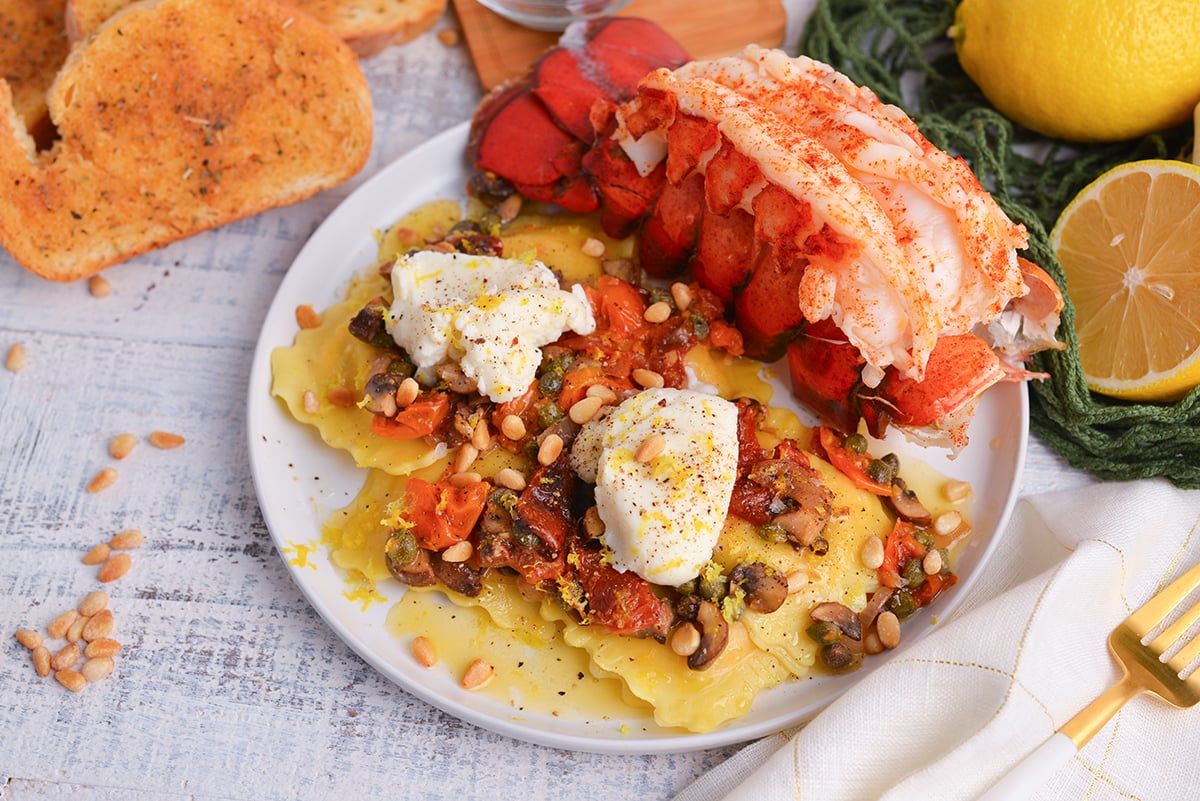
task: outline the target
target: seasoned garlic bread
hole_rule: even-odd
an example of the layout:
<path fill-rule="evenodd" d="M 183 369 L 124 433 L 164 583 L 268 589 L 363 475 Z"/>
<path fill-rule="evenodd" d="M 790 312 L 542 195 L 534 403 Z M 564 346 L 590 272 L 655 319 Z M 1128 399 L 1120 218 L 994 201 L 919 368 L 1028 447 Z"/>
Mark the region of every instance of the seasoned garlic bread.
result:
<path fill-rule="evenodd" d="M 65 0 L 0 0 L 0 77 L 9 83 L 16 112 L 39 144 L 48 140 L 51 134 L 46 103 L 46 94 L 69 51 L 69 45 L 64 30 L 64 14 Z"/>
<path fill-rule="evenodd" d="M 371 56 L 390 45 L 409 41 L 432 27 L 445 9 L 447 0 L 289 0 L 291 4 L 327 26 L 340 37 L 361 57 Z M 67 0 L 66 5 L 66 25 L 71 41 L 78 41 L 95 31 L 102 23 L 130 4 L 132 0 Z"/>
<path fill-rule="evenodd" d="M 116 25 L 106 25 L 73 50 L 49 93 L 49 114 L 61 137 L 51 150 L 39 154 L 19 123 L 8 85 L 0 85 L 0 243 L 24 266 L 47 279 L 67 281 L 88 276 L 112 264 L 201 231 L 275 207 L 297 202 L 351 177 L 362 168 L 370 152 L 373 129 L 372 105 L 367 85 L 353 52 L 324 26 L 273 0 L 161 0 L 125 9 Z"/>

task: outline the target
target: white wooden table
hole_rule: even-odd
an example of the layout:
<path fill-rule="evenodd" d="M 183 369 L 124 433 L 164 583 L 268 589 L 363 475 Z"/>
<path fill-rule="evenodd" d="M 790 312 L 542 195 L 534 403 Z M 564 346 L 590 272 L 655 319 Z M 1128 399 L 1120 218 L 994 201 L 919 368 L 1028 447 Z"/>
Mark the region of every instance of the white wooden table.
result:
<path fill-rule="evenodd" d="M 365 62 L 376 105 L 377 136 L 370 165 L 353 182 L 292 208 L 273 211 L 141 257 L 106 272 L 114 293 L 102 299 L 90 296 L 85 284 L 57 285 L 38 279 L 0 253 L 0 351 L 20 341 L 29 353 L 27 369 L 0 374 L 0 799 L 31 799 L 350 799 L 419 797 L 430 800 L 504 797 L 594 799 L 667 799 L 737 748 L 667 756 L 621 757 L 559 751 L 507 739 L 451 718 L 390 684 L 346 647 L 308 606 L 273 547 L 256 500 L 247 459 L 244 413 L 251 356 L 268 303 L 297 252 L 322 218 L 363 180 L 428 137 L 469 117 L 480 95 L 465 48 L 448 48 L 430 34 Z M 108 586 L 123 648 L 113 677 L 76 695 L 33 671 L 28 652 L 11 636 L 21 626 L 41 629 L 99 584 L 80 558 L 91 546 L 126 528 L 141 528 L 147 537 L 128 576 Z M 1034 492 L 1089 482 L 1035 441 L 1031 448 L 1022 491 Z M 129 431 L 144 439 L 130 457 L 118 464 L 107 454 L 110 437 Z M 93 474 L 112 463 L 119 468 L 119 483 L 95 496 L 84 491 Z M 179 450 L 155 450 L 143 441 L 155 429 L 178 432 L 188 439 Z"/>

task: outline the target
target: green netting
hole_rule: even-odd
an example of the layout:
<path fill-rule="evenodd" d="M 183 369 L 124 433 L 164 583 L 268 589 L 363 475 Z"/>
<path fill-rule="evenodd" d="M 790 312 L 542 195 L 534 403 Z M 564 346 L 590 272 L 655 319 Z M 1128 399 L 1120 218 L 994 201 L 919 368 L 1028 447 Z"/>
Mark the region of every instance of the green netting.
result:
<path fill-rule="evenodd" d="M 1028 255 L 1065 287 L 1064 272 L 1049 247 L 1048 234 L 1062 209 L 1086 184 L 1116 164 L 1139 159 L 1177 157 L 1191 135 L 1183 129 L 1124 143 L 1092 146 L 1073 145 L 1042 137 L 1016 126 L 992 108 L 961 69 L 946 33 L 954 18 L 956 0 L 820 0 L 800 40 L 799 52 L 830 64 L 911 114 L 924 134 L 937 146 L 963 156 L 1009 216 L 1025 225 L 1031 235 Z M 1074 328 L 1075 312 L 1068 299 L 1059 333 L 1067 349 L 1037 355 L 1033 368 L 1051 375 L 1050 379 L 1030 383 L 1031 428 L 1038 437 L 1072 465 L 1109 480 L 1162 476 L 1181 487 L 1200 489 L 1200 389 L 1172 405 L 1132 404 L 1089 393 L 1078 360 Z"/>

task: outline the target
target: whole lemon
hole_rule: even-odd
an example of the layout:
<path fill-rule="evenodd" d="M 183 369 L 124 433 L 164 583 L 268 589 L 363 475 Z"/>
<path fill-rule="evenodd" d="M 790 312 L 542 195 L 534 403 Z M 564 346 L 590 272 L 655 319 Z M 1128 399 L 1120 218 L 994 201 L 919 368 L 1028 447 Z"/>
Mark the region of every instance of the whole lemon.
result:
<path fill-rule="evenodd" d="M 1181 124 L 1189 119 L 1200 98 L 1200 0 L 962 0 L 951 32 L 962 68 L 998 110 L 1017 123 L 1048 136 L 1083 142 L 1119 141 Z"/>

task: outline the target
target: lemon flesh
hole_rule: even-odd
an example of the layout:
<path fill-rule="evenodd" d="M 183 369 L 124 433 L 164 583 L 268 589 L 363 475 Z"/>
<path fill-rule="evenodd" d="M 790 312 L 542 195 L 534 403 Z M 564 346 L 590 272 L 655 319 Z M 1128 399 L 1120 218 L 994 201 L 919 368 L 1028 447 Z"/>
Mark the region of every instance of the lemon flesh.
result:
<path fill-rule="evenodd" d="M 1080 142 L 1121 141 L 1188 122 L 1200 96 L 1200 2 L 1190 0 L 965 0 L 958 7 L 952 33 L 962 68 L 1000 112 L 1017 123 L 1045 135 Z"/>
<path fill-rule="evenodd" d="M 1051 234 L 1051 244 L 1067 275 L 1067 292 L 1077 311 L 1076 329 L 1081 366 L 1090 390 L 1134 401 L 1169 401 L 1181 398 L 1200 383 L 1200 167 L 1180 161 L 1148 160 L 1122 165 L 1107 172 L 1083 190 L 1064 210 Z"/>

